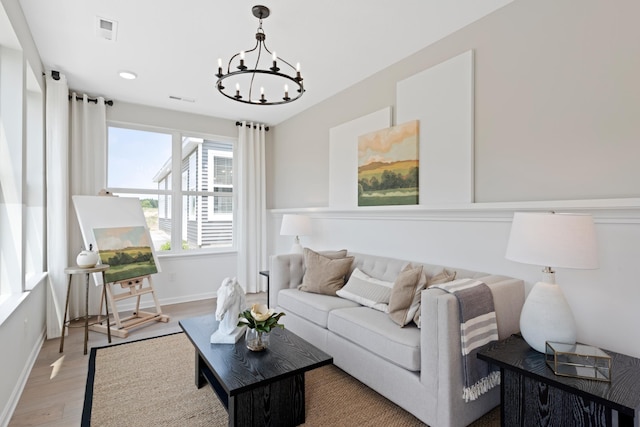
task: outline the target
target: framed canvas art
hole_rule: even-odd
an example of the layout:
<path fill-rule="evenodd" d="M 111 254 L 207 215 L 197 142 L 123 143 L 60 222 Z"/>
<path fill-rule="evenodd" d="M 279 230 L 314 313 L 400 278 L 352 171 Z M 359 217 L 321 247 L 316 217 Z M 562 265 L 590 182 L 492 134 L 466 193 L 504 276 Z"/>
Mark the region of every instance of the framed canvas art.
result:
<path fill-rule="evenodd" d="M 110 265 L 110 269 L 105 272 L 106 282 L 116 282 L 149 275 L 158 272 L 155 262 L 148 229 L 143 226 L 128 227 L 94 228 L 93 232 L 98 250 L 101 263 Z"/>
<path fill-rule="evenodd" d="M 358 139 L 358 206 L 414 205 L 419 203 L 419 152 L 418 135 L 419 121 L 413 120 L 396 126 L 362 135 Z"/>

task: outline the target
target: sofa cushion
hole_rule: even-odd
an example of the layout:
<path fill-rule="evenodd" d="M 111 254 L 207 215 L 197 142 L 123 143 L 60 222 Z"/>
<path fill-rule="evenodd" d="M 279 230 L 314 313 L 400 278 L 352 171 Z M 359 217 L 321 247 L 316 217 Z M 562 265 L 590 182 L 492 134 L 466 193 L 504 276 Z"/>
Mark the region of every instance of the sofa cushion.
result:
<path fill-rule="evenodd" d="M 427 284 L 426 276 L 423 271 L 423 266 L 420 265 L 415 267 L 409 264 L 402 271 L 394 283 L 389 302 L 389 317 L 396 323 L 403 327 L 413 320 L 414 315 L 418 311 L 420 304 L 420 294 Z"/>
<path fill-rule="evenodd" d="M 405 369 L 412 371 L 420 371 L 420 330 L 413 325 L 400 329 L 386 314 L 367 307 L 357 307 L 333 310 L 329 313 L 328 322 L 328 329 L 332 332 Z"/>
<path fill-rule="evenodd" d="M 344 287 L 335 292 L 340 297 L 345 298 L 371 308 L 384 312 L 388 312 L 388 304 L 392 289 L 393 283 L 373 278 L 356 268 L 352 273 Z"/>
<path fill-rule="evenodd" d="M 349 273 L 354 257 L 347 257 L 334 259 L 321 255 L 305 247 L 304 251 L 305 271 L 302 283 L 298 288 L 303 291 L 335 296 L 337 290 L 344 286 L 345 276 Z"/>
<path fill-rule="evenodd" d="M 286 313 L 293 313 L 323 328 L 327 328 L 327 318 L 330 311 L 336 309 L 345 308 L 360 307 L 360 305 L 352 301 L 332 296 L 305 292 L 295 289 L 283 289 L 278 294 L 278 307 Z"/>

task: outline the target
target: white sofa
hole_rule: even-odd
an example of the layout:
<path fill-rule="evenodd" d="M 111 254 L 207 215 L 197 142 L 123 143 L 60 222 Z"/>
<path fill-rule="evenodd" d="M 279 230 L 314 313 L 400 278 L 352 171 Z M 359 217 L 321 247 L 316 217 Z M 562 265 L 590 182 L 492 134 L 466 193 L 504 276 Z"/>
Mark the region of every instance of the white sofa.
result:
<path fill-rule="evenodd" d="M 459 307 L 456 297 L 439 289 L 425 289 L 421 296 L 421 329 L 412 323 L 402 328 L 391 320 L 387 314 L 339 297 L 298 291 L 305 271 L 303 255 L 299 254 L 273 255 L 270 260 L 269 294 L 270 306 L 286 313 L 281 320 L 285 327 L 334 357 L 334 364 L 432 427 L 449 426 L 466 426 L 500 404 L 499 386 L 468 403 L 462 399 L 463 380 L 460 335 Z M 473 278 L 485 282 L 492 290 L 500 340 L 519 331 L 519 317 L 525 297 L 523 280 L 454 268 L 445 267 L 456 272 L 456 279 Z M 351 269 L 358 268 L 369 276 L 392 283 L 409 261 L 368 255 L 349 253 L 354 259 Z M 429 277 L 441 272 L 444 267 L 421 263 Z"/>

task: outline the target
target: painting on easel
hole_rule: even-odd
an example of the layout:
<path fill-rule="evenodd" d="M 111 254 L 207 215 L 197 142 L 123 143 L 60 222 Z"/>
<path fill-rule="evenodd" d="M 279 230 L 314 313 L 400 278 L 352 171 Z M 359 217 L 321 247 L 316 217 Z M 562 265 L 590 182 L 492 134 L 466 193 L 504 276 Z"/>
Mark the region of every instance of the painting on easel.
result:
<path fill-rule="evenodd" d="M 101 263 L 110 265 L 110 269 L 105 272 L 106 282 L 117 282 L 158 273 L 151 246 L 151 241 L 148 230 L 143 226 L 134 226 L 132 227 L 94 228 L 93 233 L 99 253 Z"/>

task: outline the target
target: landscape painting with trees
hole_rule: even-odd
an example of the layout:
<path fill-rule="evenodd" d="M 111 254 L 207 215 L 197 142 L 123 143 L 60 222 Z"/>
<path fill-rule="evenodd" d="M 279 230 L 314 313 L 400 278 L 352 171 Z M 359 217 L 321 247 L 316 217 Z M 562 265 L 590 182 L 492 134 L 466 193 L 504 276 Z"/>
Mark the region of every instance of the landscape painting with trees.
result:
<path fill-rule="evenodd" d="M 106 281 L 112 283 L 144 276 L 158 272 L 151 246 L 151 241 L 148 230 L 143 226 L 135 226 L 133 227 L 99 228 L 94 228 L 93 231 L 100 258 L 102 264 L 109 264 L 110 268 L 105 273 Z"/>
<path fill-rule="evenodd" d="M 419 203 L 419 160 L 418 121 L 416 120 L 386 129 L 373 132 L 360 136 L 358 142 L 358 206 L 410 205 Z"/>

